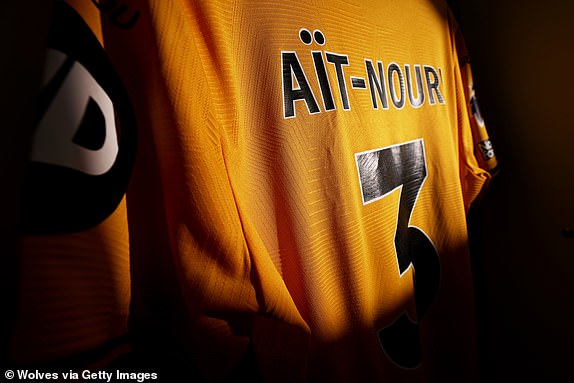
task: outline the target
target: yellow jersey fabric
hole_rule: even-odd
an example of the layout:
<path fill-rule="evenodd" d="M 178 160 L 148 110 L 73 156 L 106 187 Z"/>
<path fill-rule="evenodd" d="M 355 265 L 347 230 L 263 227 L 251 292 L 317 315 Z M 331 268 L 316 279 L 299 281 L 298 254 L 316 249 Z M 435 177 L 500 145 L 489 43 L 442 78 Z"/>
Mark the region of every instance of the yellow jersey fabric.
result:
<path fill-rule="evenodd" d="M 159 331 L 178 340 L 203 377 L 221 378 L 239 362 L 246 347 L 251 344 L 264 381 L 468 381 L 477 377 L 473 300 L 467 240 L 466 210 L 488 180 L 497 160 L 488 149 L 488 135 L 471 107 L 472 80 L 455 21 L 442 1 L 397 1 L 264 2 L 256 1 L 175 1 L 125 2 L 131 10 L 141 12 L 137 23 L 129 30 L 103 26 L 105 46 L 126 82 L 139 117 L 140 153 L 128 198 L 133 272 L 133 330 L 140 334 Z"/>
<path fill-rule="evenodd" d="M 131 327 L 137 346 L 158 356 L 175 354 L 206 380 L 224 379 L 239 364 L 247 349 L 253 350 L 259 375 L 264 382 L 478 381 L 475 319 L 466 220 L 469 206 L 488 181 L 497 163 L 474 97 L 471 72 L 458 28 L 445 2 L 422 0 L 356 1 L 149 1 L 125 0 L 121 8 L 112 2 L 84 2 L 100 13 L 103 47 L 127 90 L 135 111 L 138 133 L 138 152 L 127 195 L 131 272 Z"/>

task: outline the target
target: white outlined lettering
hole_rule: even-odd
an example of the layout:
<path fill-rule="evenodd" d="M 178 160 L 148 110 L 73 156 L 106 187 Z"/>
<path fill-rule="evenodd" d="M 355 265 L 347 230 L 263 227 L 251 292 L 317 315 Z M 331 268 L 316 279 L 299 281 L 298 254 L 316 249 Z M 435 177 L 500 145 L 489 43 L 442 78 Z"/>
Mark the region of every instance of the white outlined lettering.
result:
<path fill-rule="evenodd" d="M 351 60 L 347 54 L 337 53 L 321 49 L 313 49 L 308 52 L 312 59 L 313 67 L 304 69 L 297 51 L 281 51 L 283 119 L 296 118 L 297 101 L 303 101 L 309 115 L 333 111 L 341 107 L 343 111 L 351 111 L 351 99 L 348 91 L 359 91 L 369 89 L 373 109 L 384 111 L 392 107 L 397 110 L 404 109 L 407 105 L 415 109 L 421 108 L 425 105 L 434 106 L 446 104 L 441 87 L 441 69 L 431 65 L 390 62 L 385 65 L 382 60 L 363 59 L 365 76 L 346 75 L 351 65 Z M 326 38 L 321 30 L 311 31 L 302 27 L 299 31 L 299 38 L 304 47 L 326 46 Z M 336 102 L 334 83 L 338 88 L 340 103 Z M 317 100 L 317 94 L 321 94 L 322 109 Z M 315 77 L 307 75 L 309 70 L 314 71 Z"/>

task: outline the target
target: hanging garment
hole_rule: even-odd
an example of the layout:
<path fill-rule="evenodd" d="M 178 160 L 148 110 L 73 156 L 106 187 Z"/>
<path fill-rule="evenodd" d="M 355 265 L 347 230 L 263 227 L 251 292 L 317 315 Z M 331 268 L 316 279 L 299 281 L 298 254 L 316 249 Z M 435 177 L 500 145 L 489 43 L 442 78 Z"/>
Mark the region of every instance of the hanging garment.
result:
<path fill-rule="evenodd" d="M 446 4 L 440 1 L 331 1 L 327 2 L 175 1 L 67 2 L 96 34 L 100 27 L 102 47 L 125 88 L 136 117 L 138 148 L 127 194 L 131 288 L 130 326 L 136 349 L 174 368 L 189 369 L 205 380 L 225 379 L 252 352 L 252 367 L 259 379 L 267 382 L 478 381 L 475 319 L 466 216 L 471 204 L 489 180 L 497 162 L 475 99 L 469 62 L 459 30 Z M 116 114 L 116 142 L 104 135 L 98 149 L 109 148 L 97 166 L 80 169 L 96 178 L 112 169 L 123 142 L 129 139 L 131 120 L 120 120 L 128 104 L 91 96 L 84 110 L 109 108 Z M 58 69 L 74 53 L 55 46 L 50 56 Z M 108 85 L 79 60 L 105 92 Z M 99 11 L 96 22 L 86 16 Z"/>
<path fill-rule="evenodd" d="M 46 368 L 45 373 L 76 368 L 102 368 L 131 352 L 128 331 L 128 321 L 130 298 L 129 239 L 125 195 L 135 157 L 137 143 L 135 119 L 126 90 L 103 49 L 98 10 L 90 2 L 83 17 L 63 2 L 55 2 L 51 22 L 45 59 L 41 90 L 36 100 L 35 127 L 29 146 L 29 160 L 25 170 L 22 200 L 21 234 L 19 248 L 16 322 L 11 334 L 6 356 L 10 367 Z"/>

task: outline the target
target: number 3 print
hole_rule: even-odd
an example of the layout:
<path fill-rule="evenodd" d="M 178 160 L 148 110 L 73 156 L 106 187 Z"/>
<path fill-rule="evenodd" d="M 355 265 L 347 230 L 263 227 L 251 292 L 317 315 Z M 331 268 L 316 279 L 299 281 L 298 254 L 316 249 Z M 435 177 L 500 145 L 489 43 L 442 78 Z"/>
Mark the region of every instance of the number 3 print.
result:
<path fill-rule="evenodd" d="M 357 154 L 355 154 L 362 192 L 363 203 L 367 204 L 386 197 L 400 187 L 400 196 L 394 241 L 400 276 L 412 265 L 415 270 L 414 277 L 415 299 L 417 318 L 411 319 L 406 310 L 390 325 L 378 331 L 379 342 L 384 352 L 394 363 L 403 368 L 415 368 L 421 363 L 421 354 L 418 325 L 437 294 L 440 276 L 440 267 L 438 254 L 432 243 L 425 233 L 417 227 L 409 226 L 411 216 L 420 191 L 427 176 L 426 159 L 423 140 L 419 139 L 401 144 Z"/>

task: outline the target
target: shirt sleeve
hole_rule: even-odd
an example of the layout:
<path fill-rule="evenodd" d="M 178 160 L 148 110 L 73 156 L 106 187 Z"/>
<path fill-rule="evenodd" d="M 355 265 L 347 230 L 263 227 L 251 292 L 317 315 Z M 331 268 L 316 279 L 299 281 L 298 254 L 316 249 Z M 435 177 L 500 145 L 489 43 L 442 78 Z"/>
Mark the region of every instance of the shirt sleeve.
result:
<path fill-rule="evenodd" d="M 470 58 L 461 30 L 451 14 L 451 24 L 453 28 L 453 35 L 455 62 L 458 67 L 455 71 L 457 79 L 457 103 L 458 113 L 461 180 L 466 211 L 480 193 L 488 184 L 490 180 L 496 173 L 498 169 L 498 162 L 490 136 L 484 119 L 480 111 L 476 88 L 474 83 Z"/>

